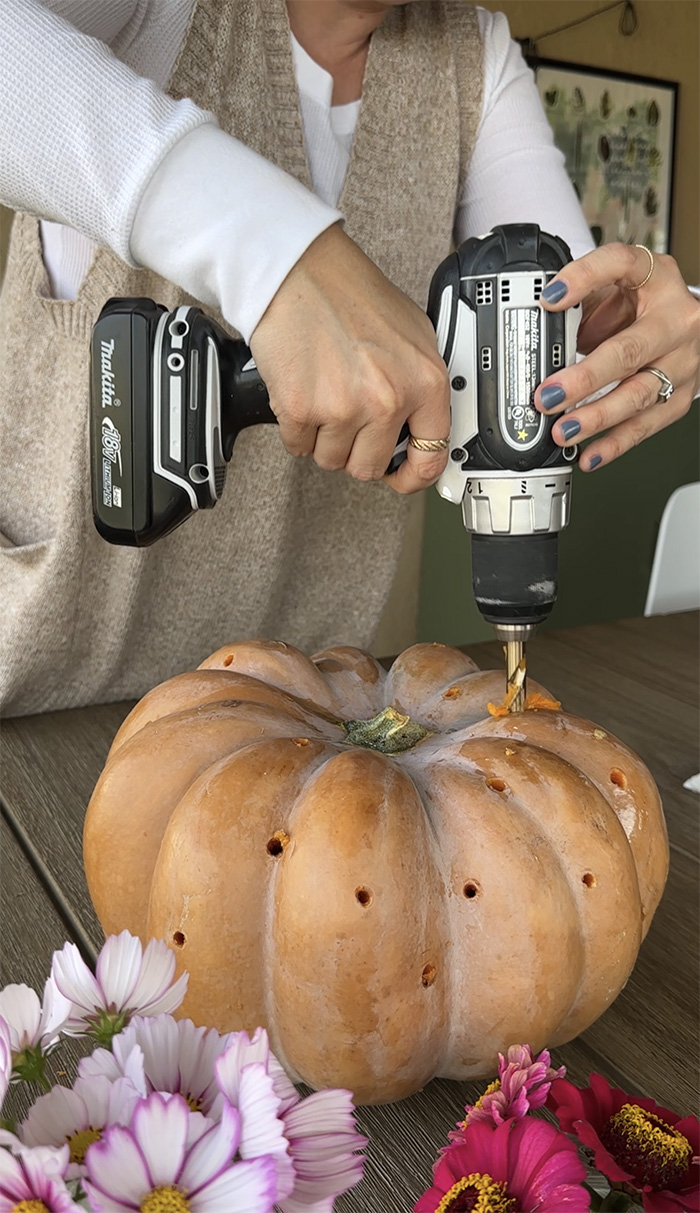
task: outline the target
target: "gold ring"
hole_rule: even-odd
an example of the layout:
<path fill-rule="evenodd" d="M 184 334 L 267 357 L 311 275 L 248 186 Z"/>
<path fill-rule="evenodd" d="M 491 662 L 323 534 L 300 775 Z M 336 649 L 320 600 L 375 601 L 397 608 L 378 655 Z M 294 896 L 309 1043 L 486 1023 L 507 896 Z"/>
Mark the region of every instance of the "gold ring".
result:
<path fill-rule="evenodd" d="M 427 439 L 419 439 L 411 435 L 408 440 L 409 445 L 420 451 L 429 452 L 435 452 L 447 450 L 451 441 L 449 437 L 431 440 Z"/>
<path fill-rule="evenodd" d="M 654 258 L 652 253 L 646 246 L 639 244 L 635 244 L 634 247 L 641 249 L 648 255 L 650 262 L 650 266 L 646 277 L 636 285 L 628 286 L 628 289 L 636 291 L 645 285 L 649 281 L 654 269 Z"/>

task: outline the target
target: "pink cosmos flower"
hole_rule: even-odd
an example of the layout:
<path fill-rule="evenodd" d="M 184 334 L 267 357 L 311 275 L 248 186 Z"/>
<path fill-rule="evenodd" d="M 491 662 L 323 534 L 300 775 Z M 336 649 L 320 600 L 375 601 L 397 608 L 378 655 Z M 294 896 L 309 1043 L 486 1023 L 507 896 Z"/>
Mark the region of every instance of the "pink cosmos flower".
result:
<path fill-rule="evenodd" d="M 529 1112 L 544 1106 L 553 1079 L 565 1077 L 566 1067 L 556 1069 L 552 1068 L 550 1054 L 545 1049 L 534 1060 L 530 1047 L 526 1045 L 513 1045 L 508 1050 L 507 1060 L 499 1053 L 498 1079 L 493 1082 L 474 1105 L 466 1107 L 466 1118 L 459 1126 L 457 1131 L 449 1134 L 450 1142 L 462 1143 L 467 1126 L 483 1121 L 498 1125 L 510 1119 L 520 1119 Z"/>
<path fill-rule="evenodd" d="M 238 1150 L 240 1138 L 240 1116 L 230 1105 L 224 1105 L 220 1122 L 214 1123 L 198 1113 L 192 1113 L 182 1097 L 153 1094 L 137 1104 L 130 1127 L 116 1126 L 106 1129 L 103 1139 L 89 1147 L 86 1156 L 88 1176 L 84 1183 L 94 1213 L 129 1213 L 167 1208 L 172 1213 L 270 1213 L 276 1185 L 274 1163 L 269 1157 L 231 1164 Z"/>
<path fill-rule="evenodd" d="M 61 1146 L 67 1142 L 70 1154 L 66 1175 L 67 1180 L 77 1179 L 86 1174 L 84 1160 L 88 1147 L 103 1136 L 104 1130 L 112 1124 L 129 1124 L 135 1107 L 142 1095 L 123 1077 L 112 1083 L 104 1076 L 77 1079 L 72 1089 L 56 1085 L 50 1093 L 39 1098 L 32 1107 L 27 1117 L 18 1127 L 18 1137 L 27 1146 Z"/>
<path fill-rule="evenodd" d="M 433 1185 L 415 1204 L 413 1213 L 458 1213 L 478 1207 L 498 1209 L 525 1210 L 529 1213 L 586 1213 L 590 1207 L 590 1194 L 583 1185 L 586 1171 L 574 1144 L 552 1125 L 540 1120 L 524 1118 L 519 1120 L 509 1120 L 497 1127 L 482 1121 L 471 1125 L 463 1143 L 447 1149 L 436 1168 Z"/>
<path fill-rule="evenodd" d="M 84 1209 L 75 1203 L 63 1180 L 63 1172 L 68 1160 L 68 1150 L 66 1146 L 58 1159 L 49 1156 L 48 1152 L 22 1149 L 19 1154 L 0 1148 L 0 1213 L 10 1213 L 14 1210 L 37 1210 L 43 1213 L 84 1213 Z"/>
<path fill-rule="evenodd" d="M 700 1210 L 700 1123 L 695 1115 L 682 1118 L 648 1098 L 631 1095 L 612 1087 L 599 1073 L 590 1075 L 591 1087 L 580 1089 L 565 1080 L 554 1081 L 546 1105 L 555 1112 L 563 1132 L 574 1134 L 583 1145 L 593 1153 L 594 1165 L 614 1184 L 629 1185 L 640 1193 L 643 1206 L 647 1213 L 678 1213 L 682 1210 Z"/>
<path fill-rule="evenodd" d="M 102 1044 L 109 1044 L 113 1036 L 122 1030 L 134 1014 L 153 1015 L 172 1012 L 182 1003 L 186 990 L 188 977 L 185 973 L 172 985 L 176 964 L 174 954 L 163 941 L 151 940 L 144 951 L 140 940 L 125 930 L 119 935 L 108 938 L 98 957 L 95 976 L 87 967 L 74 943 L 66 943 L 62 951 L 53 954 L 52 977 L 59 990 L 72 1004 L 64 1030 L 69 1035 L 91 1035 Z"/>
<path fill-rule="evenodd" d="M 230 1040 L 230 1035 L 221 1036 L 216 1029 L 197 1028 L 190 1019 L 176 1021 L 170 1015 L 163 1014 L 150 1018 L 135 1015 L 129 1025 L 112 1040 L 111 1053 L 101 1049 L 81 1061 L 78 1072 L 83 1076 L 102 1073 L 112 1080 L 118 1075 L 130 1078 L 138 1086 L 134 1072 L 136 1053 L 141 1057 L 145 1083 L 143 1095 L 156 1091 L 182 1095 L 192 1110 L 210 1116 L 215 1099 L 220 1096 L 213 1069 L 217 1058 L 225 1051 Z"/>
<path fill-rule="evenodd" d="M 226 1100 L 239 1109 L 242 1123 L 241 1153 L 246 1157 L 262 1145 L 255 1143 L 254 1131 L 264 1124 L 269 1126 L 264 1138 L 265 1150 L 273 1153 L 276 1160 L 278 1185 L 275 1199 L 282 1213 L 326 1213 L 333 1208 L 333 1199 L 359 1182 L 363 1175 L 364 1161 L 356 1152 L 368 1144 L 366 1139 L 358 1134 L 353 1115 L 351 1092 L 339 1090 L 321 1091 L 301 1100 L 270 1049 L 267 1033 L 259 1028 L 251 1040 L 245 1032 L 235 1033 L 230 1047 L 216 1064 L 217 1082 Z M 284 1135 L 275 1149 L 273 1144 L 275 1116 Z M 288 1147 L 288 1155 L 282 1150 L 282 1139 Z"/>
<path fill-rule="evenodd" d="M 11 1037 L 10 1030 L 4 1018 L 0 1017 L 0 1112 L 9 1085 L 12 1072 L 12 1060 Z"/>

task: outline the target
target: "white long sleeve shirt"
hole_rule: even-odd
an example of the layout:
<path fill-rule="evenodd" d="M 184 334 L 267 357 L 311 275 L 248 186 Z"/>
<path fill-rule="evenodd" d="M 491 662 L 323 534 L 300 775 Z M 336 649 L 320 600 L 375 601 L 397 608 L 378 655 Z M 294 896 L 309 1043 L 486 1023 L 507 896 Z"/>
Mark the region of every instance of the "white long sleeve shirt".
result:
<path fill-rule="evenodd" d="M 341 217 L 336 207 L 347 168 L 361 101 L 332 108 L 332 78 L 291 38 L 313 193 L 218 128 L 214 117 L 187 100 L 174 101 L 163 91 L 183 40 L 194 0 L 3 0 L 3 46 L 0 52 L 0 200 L 10 207 L 41 216 L 44 257 L 55 297 L 74 298 L 98 244 L 106 245 L 131 264 L 148 266 L 220 312 L 248 339 L 286 275 L 312 241 Z M 488 231 L 495 223 L 532 222 L 565 238 L 575 258 L 592 249 L 592 239 L 540 103 L 533 76 L 510 36 L 505 16 L 477 10 L 484 51 L 484 86 L 481 122 L 456 216 L 456 240 Z"/>

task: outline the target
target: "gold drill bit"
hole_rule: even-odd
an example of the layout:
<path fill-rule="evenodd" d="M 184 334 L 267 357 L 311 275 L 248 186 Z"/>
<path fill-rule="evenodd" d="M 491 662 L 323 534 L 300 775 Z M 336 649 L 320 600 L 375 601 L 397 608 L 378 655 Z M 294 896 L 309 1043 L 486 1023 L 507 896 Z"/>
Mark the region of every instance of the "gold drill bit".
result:
<path fill-rule="evenodd" d="M 526 665 L 525 646 L 523 641 L 515 640 L 508 640 L 504 646 L 506 661 L 507 686 L 506 701 L 510 713 L 521 712 L 525 710 L 526 691 Z"/>

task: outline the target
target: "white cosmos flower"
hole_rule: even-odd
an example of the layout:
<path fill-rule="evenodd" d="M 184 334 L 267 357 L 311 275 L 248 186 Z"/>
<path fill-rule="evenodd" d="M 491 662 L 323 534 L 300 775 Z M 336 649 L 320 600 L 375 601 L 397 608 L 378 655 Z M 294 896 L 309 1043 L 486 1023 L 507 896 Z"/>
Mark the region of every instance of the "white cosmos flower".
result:
<path fill-rule="evenodd" d="M 57 1148 L 67 1142 L 71 1154 L 66 1174 L 66 1180 L 78 1179 L 85 1174 L 85 1155 L 90 1145 L 102 1138 L 105 1128 L 114 1124 L 129 1124 L 141 1094 L 126 1078 L 112 1082 L 102 1075 L 88 1078 L 78 1078 L 72 1089 L 56 1085 L 50 1093 L 40 1097 L 33 1105 L 27 1117 L 18 1127 L 18 1137 L 26 1146 L 49 1146 Z"/>
<path fill-rule="evenodd" d="M 4 1018 L 0 1017 L 0 1112 L 8 1088 L 12 1072 L 12 1055 L 10 1030 Z"/>
<path fill-rule="evenodd" d="M 214 1066 L 217 1059 L 227 1048 L 231 1040 L 231 1035 L 221 1036 L 217 1030 L 198 1027 L 189 1019 L 175 1020 L 170 1015 L 163 1014 L 151 1017 L 134 1016 L 129 1025 L 111 1040 L 111 1053 L 105 1050 L 96 1050 L 91 1057 L 82 1060 L 78 1069 L 81 1075 L 103 1073 L 112 1080 L 117 1075 L 131 1078 L 134 1085 L 135 1051 L 141 1055 L 145 1084 L 144 1095 L 156 1091 L 182 1095 L 192 1110 L 211 1117 L 214 1101 L 221 1098 L 216 1082 Z"/>
<path fill-rule="evenodd" d="M 241 1116 L 241 1156 L 250 1157 L 259 1152 L 272 1153 L 276 1160 L 278 1184 L 276 1200 L 282 1213 L 332 1213 L 335 1198 L 359 1182 L 363 1174 L 364 1160 L 358 1153 L 369 1142 L 358 1133 L 354 1119 L 352 1097 L 349 1091 L 334 1089 L 316 1092 L 302 1101 L 270 1049 L 266 1031 L 258 1029 L 251 1041 L 245 1032 L 235 1033 L 231 1046 L 216 1064 L 217 1083 L 227 1102 L 238 1108 Z M 276 1125 L 280 1125 L 285 1145 L 284 1154 L 275 1142 Z"/>
<path fill-rule="evenodd" d="M 52 976 L 58 989 L 73 1004 L 64 1031 L 73 1035 L 90 1034 L 105 1044 L 128 1023 L 133 1014 L 152 1015 L 172 1012 L 181 1004 L 186 991 L 188 977 L 185 973 L 173 984 L 176 962 L 174 954 L 163 941 L 151 940 L 144 951 L 140 940 L 125 930 L 120 935 L 109 937 L 99 954 L 95 974 L 87 967 L 75 945 L 68 942 L 53 958 Z"/>
<path fill-rule="evenodd" d="M 70 1010 L 70 1004 L 49 978 L 45 985 L 43 1002 L 34 990 L 25 984 L 10 984 L 0 991 L 0 1015 L 9 1029 L 10 1045 L 13 1054 L 19 1054 L 39 1046 L 44 1053 L 56 1043 Z"/>
<path fill-rule="evenodd" d="M 274 1164 L 269 1157 L 246 1162 L 231 1162 L 238 1150 L 240 1138 L 240 1117 L 235 1109 L 225 1104 L 219 1124 L 189 1110 L 184 1098 L 154 1093 L 137 1104 L 130 1127 L 114 1126 L 106 1130 L 103 1139 L 91 1146 L 86 1157 L 88 1176 L 84 1183 L 94 1213 L 131 1213 L 135 1210 L 167 1209 L 176 1213 L 271 1213 L 276 1186 Z"/>

